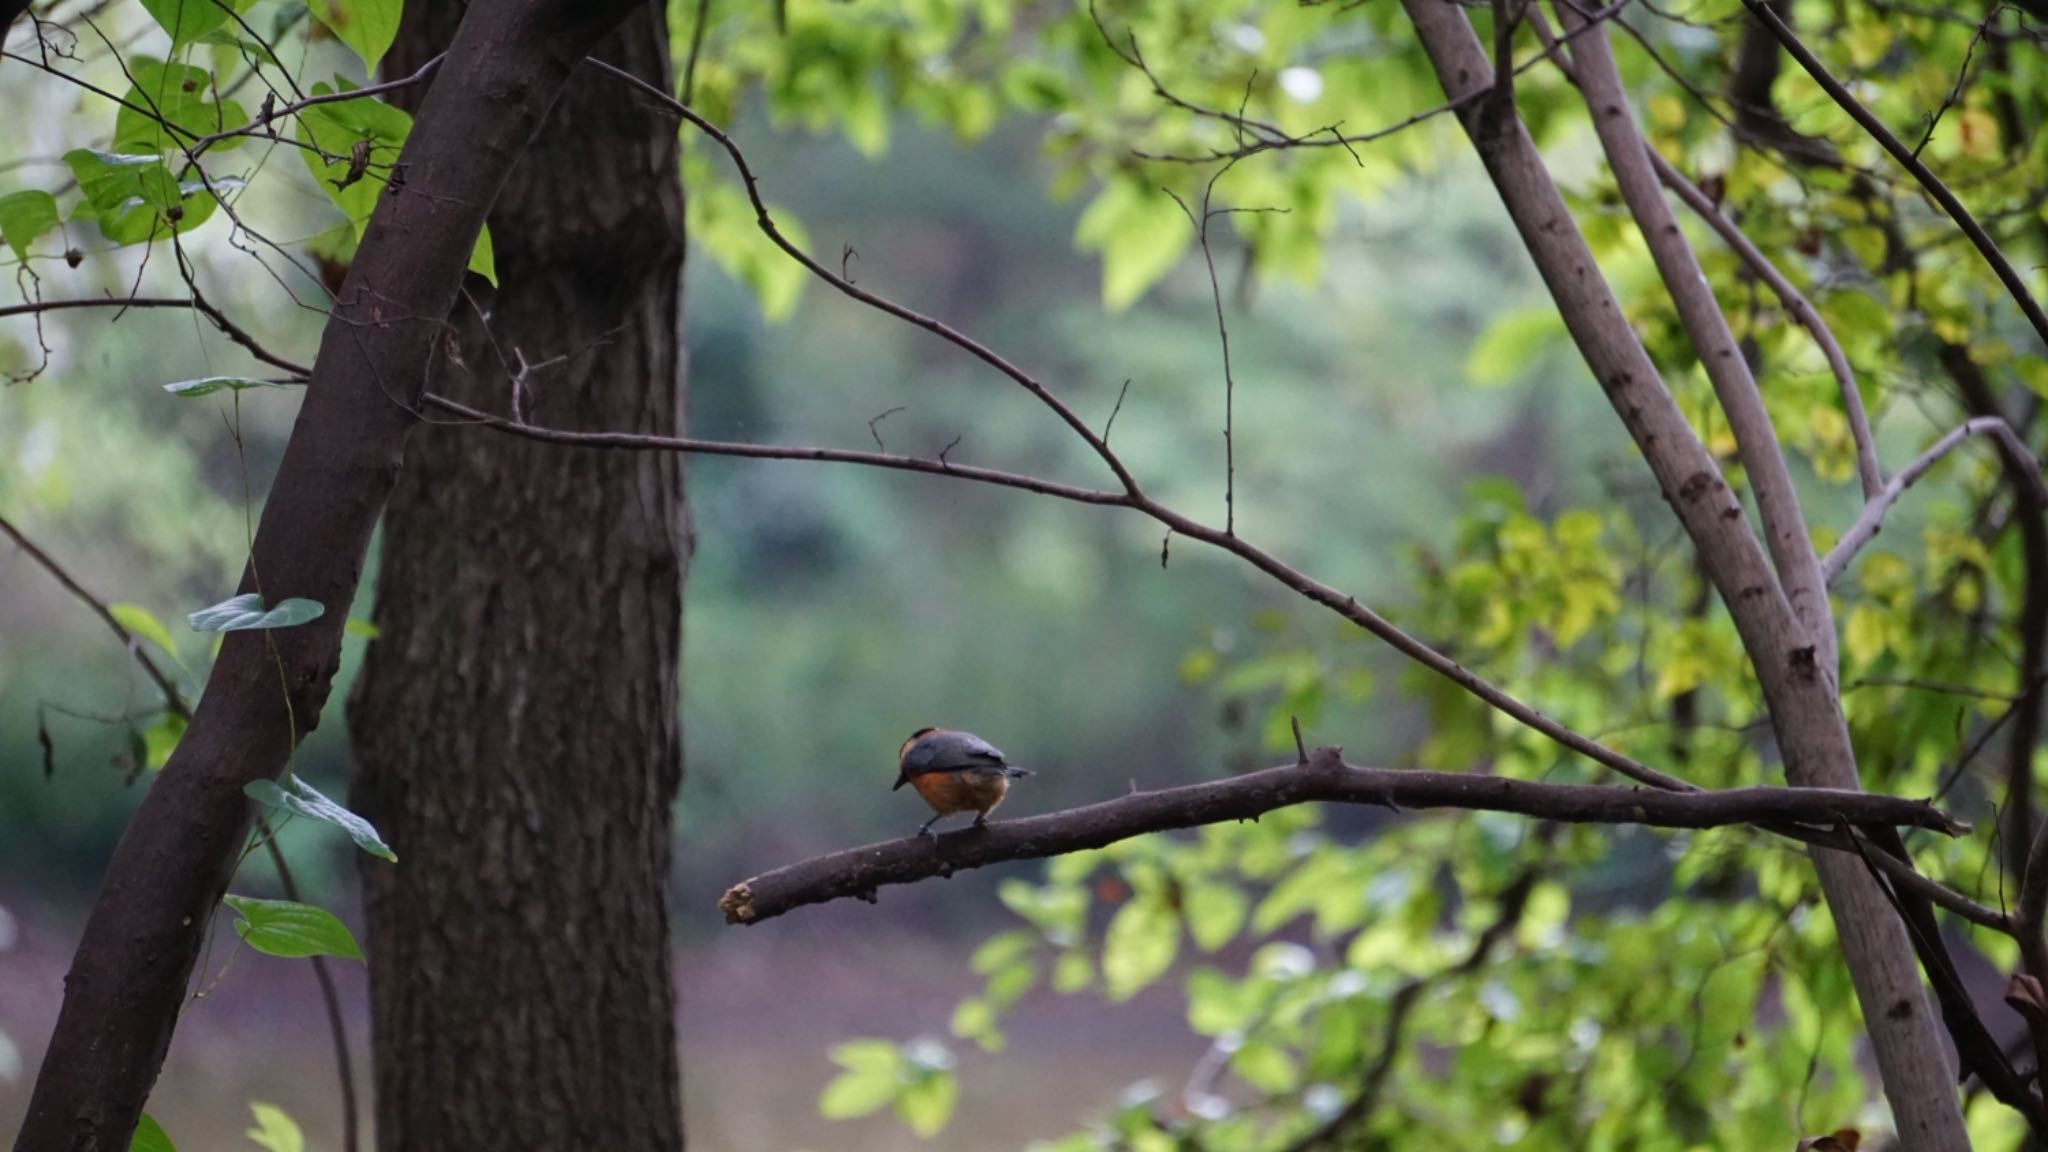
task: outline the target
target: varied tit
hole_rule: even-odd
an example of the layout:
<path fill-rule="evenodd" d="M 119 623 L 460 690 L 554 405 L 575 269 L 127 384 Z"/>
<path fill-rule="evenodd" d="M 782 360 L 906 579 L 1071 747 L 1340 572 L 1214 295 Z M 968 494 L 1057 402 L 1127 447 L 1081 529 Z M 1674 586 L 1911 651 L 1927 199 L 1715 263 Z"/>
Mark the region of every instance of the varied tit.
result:
<path fill-rule="evenodd" d="M 892 791 L 910 783 L 936 813 L 919 828 L 918 835 L 936 841 L 930 826 L 947 815 L 975 811 L 974 828 L 987 827 L 987 815 L 1003 801 L 1011 779 L 1029 776 L 1032 772 L 1008 763 L 1003 753 L 982 739 L 967 732 L 926 727 L 915 732 L 899 750 L 899 774 Z"/>

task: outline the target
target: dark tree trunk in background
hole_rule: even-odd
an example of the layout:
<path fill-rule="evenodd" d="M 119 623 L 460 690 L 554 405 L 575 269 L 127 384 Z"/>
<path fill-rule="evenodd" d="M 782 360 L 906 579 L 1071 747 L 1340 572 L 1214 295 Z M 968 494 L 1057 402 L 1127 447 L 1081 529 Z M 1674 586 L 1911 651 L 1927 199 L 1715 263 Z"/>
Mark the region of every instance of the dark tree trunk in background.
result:
<path fill-rule="evenodd" d="M 373 640 L 347 713 L 359 764 L 353 800 L 396 848 L 401 863 L 363 868 L 373 1009 L 378 1144 L 387 1152 L 501 1148 L 678 1150 L 683 1140 L 666 899 L 673 799 L 680 779 L 677 666 L 688 543 L 680 464 L 673 454 L 594 452 L 539 444 L 479 429 L 428 426 L 415 437 L 384 521 Z M 480 407 L 507 410 L 523 355 L 532 419 L 561 427 L 680 434 L 679 282 L 684 246 L 674 123 L 618 81 L 584 67 L 572 79 L 489 215 L 502 291 L 475 279 L 451 318 L 456 349 L 435 357 L 429 387 Z M 670 84 L 662 10 L 647 5 L 593 53 L 665 88 Z M 446 44 L 465 7 L 451 0 L 411 3 L 386 74 L 408 74 Z"/>

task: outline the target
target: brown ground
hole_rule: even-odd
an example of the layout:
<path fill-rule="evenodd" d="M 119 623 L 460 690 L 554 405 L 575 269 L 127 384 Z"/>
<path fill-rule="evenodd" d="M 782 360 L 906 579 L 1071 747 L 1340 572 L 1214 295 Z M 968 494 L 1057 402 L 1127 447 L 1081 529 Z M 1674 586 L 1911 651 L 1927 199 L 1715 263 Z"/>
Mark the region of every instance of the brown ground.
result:
<path fill-rule="evenodd" d="M 890 1117 L 836 1123 L 819 1118 L 815 1099 L 835 1070 L 826 1053 L 834 1042 L 856 1035 L 945 1036 L 955 1001 L 978 987 L 965 962 L 973 943 L 909 936 L 892 926 L 877 940 L 866 929 L 886 924 L 862 908 L 820 909 L 773 924 L 722 933 L 677 955 L 687 1119 L 691 1152 L 891 1152 L 918 1148 L 964 1152 L 1024 1148 L 1031 1140 L 1060 1134 L 1106 1109 L 1125 1085 L 1150 1076 L 1177 1085 L 1203 1048 L 1184 1028 L 1178 994 L 1158 991 L 1110 1011 L 1097 999 L 1033 992 L 1011 1017 L 1008 1051 L 995 1057 L 956 1043 L 963 1092 L 952 1124 L 931 1142 L 920 1141 Z M 150 1108 L 184 1152 L 224 1152 L 255 1147 L 242 1138 L 251 1099 L 278 1104 L 300 1119 L 313 1150 L 340 1148 L 339 1105 L 330 1047 L 307 965 L 242 953 L 205 999 L 189 1008 Z M 20 1076 L 0 1083 L 0 1136 L 10 1137 L 20 1123 L 34 1070 L 54 1016 L 72 935 L 24 914 L 15 948 L 0 954 L 0 1027 L 20 1049 Z M 359 966 L 341 964 L 359 1064 L 366 1044 L 365 979 Z"/>

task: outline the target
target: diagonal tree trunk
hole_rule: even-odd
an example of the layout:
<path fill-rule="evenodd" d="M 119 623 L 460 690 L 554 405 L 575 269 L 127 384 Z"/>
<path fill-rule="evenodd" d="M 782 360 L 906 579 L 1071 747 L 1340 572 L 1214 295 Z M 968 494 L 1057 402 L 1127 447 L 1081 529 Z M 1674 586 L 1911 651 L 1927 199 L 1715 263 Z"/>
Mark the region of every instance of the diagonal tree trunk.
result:
<path fill-rule="evenodd" d="M 1723 477 L 1678 408 L 1623 316 L 1505 90 L 1481 95 L 1498 80 L 1464 11 L 1442 0 L 1402 0 L 1448 98 L 1468 101 L 1457 113 L 1584 358 L 1646 459 L 1734 621 L 1765 697 L 1787 775 L 1794 785 L 1854 789 L 1861 787 L 1837 693 L 1831 636 L 1816 635 L 1817 628 L 1832 628 L 1824 602 L 1811 604 L 1817 618 L 1803 621 Z M 1832 915 L 1900 1136 L 1915 1152 L 1969 1148 L 1953 1075 L 1904 926 L 1864 863 L 1845 853 L 1816 850 L 1813 860 Z M 1620 116 L 1626 108 L 1611 95 L 1595 99 L 1597 116 Z M 1609 65 L 1596 28 L 1584 43 L 1606 69 Z M 1583 18 L 1567 9 L 1569 32 Z"/>
<path fill-rule="evenodd" d="M 415 438 L 385 516 L 373 641 L 348 711 L 359 766 L 352 804 L 384 830 L 403 864 L 364 867 L 372 993 L 378 1145 L 388 1152 L 483 1148 L 673 1150 L 683 1147 L 666 895 L 673 800 L 680 776 L 677 677 L 681 588 L 689 556 L 680 464 L 670 455 L 566 449 L 460 427 L 429 427 Z M 680 434 L 679 286 L 684 240 L 674 124 L 617 81 L 586 67 L 573 77 L 489 215 L 502 290 L 473 279 L 430 374 L 431 391 L 560 426 Z M 592 53 L 666 89 L 670 75 L 662 10 L 644 6 Z M 447 44 L 466 7 L 452 0 L 412 3 L 387 71 L 407 75 Z"/>

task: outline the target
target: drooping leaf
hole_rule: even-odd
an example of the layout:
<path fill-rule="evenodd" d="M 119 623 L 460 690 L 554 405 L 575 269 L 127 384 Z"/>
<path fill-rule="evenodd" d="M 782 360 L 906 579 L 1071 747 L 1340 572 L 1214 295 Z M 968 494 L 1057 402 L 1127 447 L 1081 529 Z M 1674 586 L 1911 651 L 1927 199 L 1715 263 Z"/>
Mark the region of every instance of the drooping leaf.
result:
<path fill-rule="evenodd" d="M 907 1085 L 896 1099 L 895 1107 L 897 1115 L 919 1136 L 929 1138 L 942 1129 L 950 1118 L 957 1100 L 958 1088 L 956 1076 L 951 1071 L 935 1071 Z"/>
<path fill-rule="evenodd" d="M 270 807 L 339 827 L 366 853 L 394 862 L 398 859 L 395 852 L 383 842 L 371 822 L 328 798 L 294 774 L 287 773 L 283 784 L 269 780 L 252 781 L 244 787 L 245 795 Z"/>
<path fill-rule="evenodd" d="M 284 958 L 331 956 L 362 960 L 361 948 L 344 924 L 330 912 L 314 906 L 292 901 L 267 900 L 230 895 L 223 899 L 241 917 L 236 924 L 236 932 L 252 948 L 264 954 Z"/>
<path fill-rule="evenodd" d="M 308 0 L 307 9 L 362 59 L 369 74 L 375 75 L 380 61 L 395 39 L 403 9 L 403 0 Z"/>
<path fill-rule="evenodd" d="M 324 614 L 324 605 L 305 598 L 288 598 L 271 607 L 265 607 L 259 594 L 248 592 L 188 615 L 188 622 L 193 630 L 203 632 L 221 632 L 275 629 L 295 626 L 318 618 Z"/>
<path fill-rule="evenodd" d="M 108 606 L 108 612 L 122 627 L 135 636 L 152 643 L 176 661 L 182 662 L 177 652 L 174 639 L 166 626 L 152 613 L 142 606 L 129 603 L 117 603 Z"/>
<path fill-rule="evenodd" d="M 60 224 L 60 216 L 56 201 L 49 193 L 31 189 L 0 196 L 0 235 L 19 259 L 25 260 L 34 241 Z"/>

